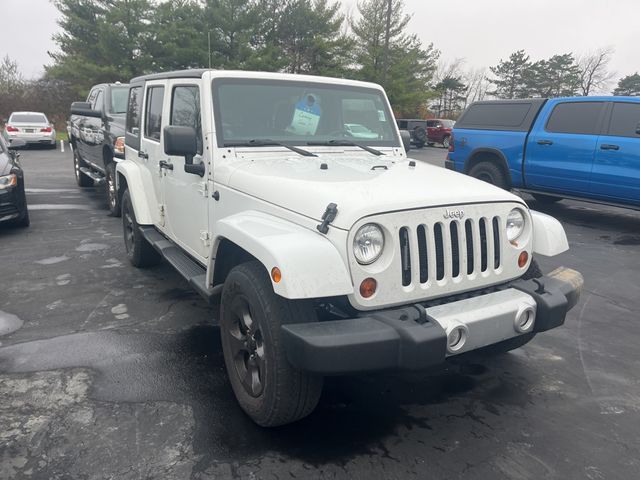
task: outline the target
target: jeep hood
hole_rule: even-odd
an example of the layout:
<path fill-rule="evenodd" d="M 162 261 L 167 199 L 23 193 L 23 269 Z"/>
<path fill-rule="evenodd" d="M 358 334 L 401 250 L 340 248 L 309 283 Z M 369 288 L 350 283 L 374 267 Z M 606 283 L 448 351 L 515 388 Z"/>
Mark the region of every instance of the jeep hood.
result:
<path fill-rule="evenodd" d="M 408 159 L 367 156 L 335 156 L 321 154 L 317 157 L 290 157 L 266 158 L 262 156 L 236 162 L 228 181 L 230 187 L 252 196 L 320 221 L 328 204 L 337 203 L 338 213 L 331 225 L 343 229 L 349 229 L 360 218 L 390 211 L 454 205 L 458 204 L 509 201 L 522 201 L 518 197 L 503 190 L 465 175 L 417 161 L 415 167 L 410 167 Z"/>

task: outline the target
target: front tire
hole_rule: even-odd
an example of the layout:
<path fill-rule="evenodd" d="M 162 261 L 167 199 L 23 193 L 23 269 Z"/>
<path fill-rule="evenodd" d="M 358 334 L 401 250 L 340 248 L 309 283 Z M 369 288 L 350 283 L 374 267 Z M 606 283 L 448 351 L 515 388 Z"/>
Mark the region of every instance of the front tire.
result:
<path fill-rule="evenodd" d="M 81 172 L 80 168 L 85 166 L 83 161 L 78 153 L 76 148 L 73 148 L 74 173 L 76 179 L 77 185 L 84 188 L 89 187 L 93 185 L 93 181 L 88 177 Z"/>
<path fill-rule="evenodd" d="M 147 241 L 140 232 L 139 225 L 136 218 L 128 188 L 124 193 L 122 200 L 122 215 L 124 239 L 127 256 L 132 265 L 140 268 L 155 265 L 160 261 L 160 255 Z"/>
<path fill-rule="evenodd" d="M 445 149 L 448 149 L 450 146 L 450 138 L 449 136 L 445 136 L 443 139 L 442 144 Z"/>
<path fill-rule="evenodd" d="M 114 217 L 120 217 L 121 213 L 121 207 L 116 184 L 116 173 L 115 169 L 116 165 L 115 162 L 109 162 L 106 167 L 106 181 L 107 201 L 110 215 Z"/>
<path fill-rule="evenodd" d="M 509 187 L 506 176 L 500 167 L 494 163 L 483 161 L 473 166 L 469 171 L 469 175 L 473 177 L 491 184 L 506 190 L 510 188 Z"/>
<path fill-rule="evenodd" d="M 288 300 L 275 294 L 271 282 L 263 265 L 256 261 L 251 261 L 233 268 L 225 281 L 221 300 L 220 317 L 221 340 L 228 377 L 235 395 L 242 409 L 260 426 L 273 427 L 293 422 L 310 414 L 317 405 L 322 390 L 323 378 L 294 368 L 287 360 L 282 341 L 280 325 L 304 321 L 315 321 L 317 317 L 310 302 Z"/>

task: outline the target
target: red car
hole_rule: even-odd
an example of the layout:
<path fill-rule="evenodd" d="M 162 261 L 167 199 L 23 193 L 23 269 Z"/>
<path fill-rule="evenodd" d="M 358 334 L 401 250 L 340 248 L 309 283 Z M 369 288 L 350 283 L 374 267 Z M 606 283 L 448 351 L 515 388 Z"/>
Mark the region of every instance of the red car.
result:
<path fill-rule="evenodd" d="M 432 119 L 426 120 L 427 140 L 427 145 L 432 146 L 436 143 L 442 144 L 445 148 L 449 148 L 450 140 L 453 128 L 455 123 L 453 120 L 443 119 Z"/>
<path fill-rule="evenodd" d="M 427 120 L 419 119 L 397 119 L 397 124 L 400 130 L 406 130 L 410 133 L 411 141 L 417 148 L 422 148 L 425 144 L 432 146 L 436 143 L 442 144 L 445 148 L 449 148 L 450 140 L 453 127 L 456 122 L 446 119 L 431 119 Z"/>

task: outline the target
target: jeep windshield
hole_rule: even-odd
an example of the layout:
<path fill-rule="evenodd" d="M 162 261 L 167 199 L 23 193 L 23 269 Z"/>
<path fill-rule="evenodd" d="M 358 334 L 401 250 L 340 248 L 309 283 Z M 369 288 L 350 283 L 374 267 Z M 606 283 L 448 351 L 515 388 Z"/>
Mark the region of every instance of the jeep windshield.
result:
<path fill-rule="evenodd" d="M 335 84 L 298 81 L 224 78 L 213 80 L 213 98 L 218 146 L 250 146 L 249 141 L 256 139 L 269 139 L 271 144 L 278 143 L 292 145 L 360 146 L 364 145 L 395 147 L 402 145 L 396 133 L 394 118 L 381 91 L 371 88 Z M 254 142 L 252 146 L 263 146 L 268 142 Z"/>

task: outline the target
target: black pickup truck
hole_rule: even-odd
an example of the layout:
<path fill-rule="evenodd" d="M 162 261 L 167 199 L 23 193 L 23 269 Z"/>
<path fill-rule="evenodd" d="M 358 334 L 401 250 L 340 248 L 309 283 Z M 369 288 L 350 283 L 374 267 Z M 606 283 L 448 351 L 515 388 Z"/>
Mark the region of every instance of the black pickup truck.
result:
<path fill-rule="evenodd" d="M 124 158 L 125 119 L 127 110 L 128 84 L 98 84 L 92 88 L 85 102 L 74 102 L 71 106 L 71 114 L 68 128 L 70 144 L 73 152 L 75 177 L 79 187 L 106 186 L 108 208 L 112 216 L 120 216 L 120 206 L 115 183 L 115 164 Z"/>

